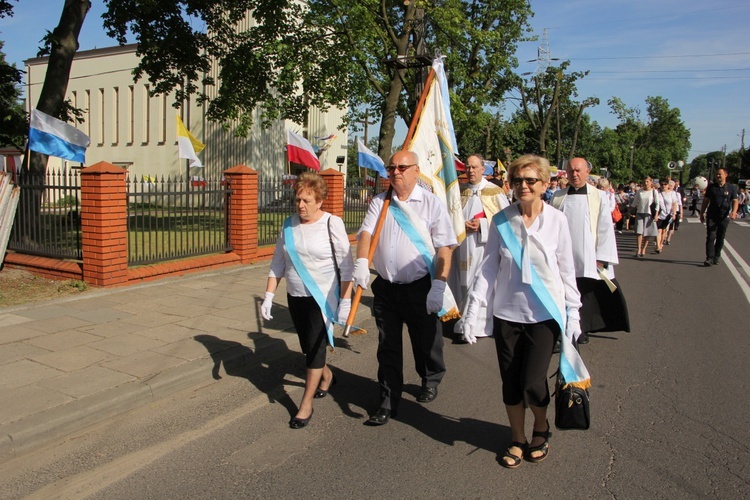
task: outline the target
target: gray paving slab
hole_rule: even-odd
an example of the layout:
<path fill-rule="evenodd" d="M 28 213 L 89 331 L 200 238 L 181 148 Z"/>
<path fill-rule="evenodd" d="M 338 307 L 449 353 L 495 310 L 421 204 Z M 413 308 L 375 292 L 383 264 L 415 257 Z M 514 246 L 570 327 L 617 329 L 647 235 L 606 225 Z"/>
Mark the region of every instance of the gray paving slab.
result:
<path fill-rule="evenodd" d="M 217 314 L 215 315 L 212 314 L 193 318 L 184 319 L 176 324 L 184 327 L 189 328 L 203 332 L 215 332 L 219 330 L 223 330 L 229 328 L 236 330 L 244 330 L 247 326 L 247 321 L 228 318 Z"/>
<path fill-rule="evenodd" d="M 154 349 L 166 344 L 163 341 L 136 334 L 126 334 L 104 339 L 88 344 L 86 346 L 117 356 L 128 356 L 140 352 Z"/>
<path fill-rule="evenodd" d="M 185 339 L 192 338 L 193 336 L 202 332 L 199 330 L 181 325 L 176 323 L 172 323 L 151 328 L 140 332 L 139 335 L 146 336 L 150 338 L 156 339 L 166 343 L 176 342 Z"/>
<path fill-rule="evenodd" d="M 26 327 L 25 325 L 18 325 L 6 326 L 0 329 L 0 346 L 6 344 L 29 339 L 36 337 L 45 336 L 44 332 Z"/>
<path fill-rule="evenodd" d="M 17 361 L 22 359 L 26 359 L 49 352 L 49 351 L 21 342 L 12 342 L 14 343 L 4 344 L 0 348 L 0 365 L 2 365 Z"/>
<path fill-rule="evenodd" d="M 23 359 L 15 362 L 9 363 L 4 365 L 0 365 L 0 379 L 2 383 L 3 390 L 14 389 L 39 382 L 39 381 L 56 377 L 62 375 L 64 372 L 30 360 Z"/>
<path fill-rule="evenodd" d="M 81 311 L 95 311 L 95 310 L 111 308 L 119 304 L 119 302 L 113 300 L 111 295 L 100 294 L 90 297 L 86 297 L 85 300 L 72 300 L 66 303 L 66 307 L 68 311 L 72 310 Z"/>
<path fill-rule="evenodd" d="M 90 324 L 92 323 L 97 324 L 108 323 L 128 318 L 133 316 L 133 313 L 116 309 L 113 307 L 108 307 L 91 310 L 69 310 L 68 317 L 77 318 L 83 320 Z"/>
<path fill-rule="evenodd" d="M 118 321 L 114 322 L 106 323 L 92 325 L 78 328 L 78 330 L 87 333 L 103 338 L 115 338 L 121 335 L 125 335 L 139 332 L 147 328 L 147 327 L 123 321 Z"/>
<path fill-rule="evenodd" d="M 102 351 L 94 349 L 85 345 L 81 345 L 67 349 L 53 352 L 49 352 L 31 357 L 29 359 L 45 365 L 68 373 L 83 369 L 105 360 L 112 358 L 112 355 Z"/>
<path fill-rule="evenodd" d="M 122 385 L 137 380 L 134 376 L 123 373 L 99 366 L 91 366 L 76 372 L 71 373 L 52 379 L 39 382 L 37 385 L 51 389 L 75 398 L 81 398 L 102 392 Z"/>
<path fill-rule="evenodd" d="M 52 318 L 58 318 L 67 315 L 68 309 L 62 305 L 54 304 L 49 305 L 45 304 L 37 307 L 28 307 L 17 310 L 15 314 L 35 320 L 40 320 Z"/>
<path fill-rule="evenodd" d="M 91 322 L 65 315 L 67 316 L 61 316 L 36 320 L 25 324 L 29 328 L 38 330 L 47 333 L 52 333 L 63 332 L 91 324 Z"/>
<path fill-rule="evenodd" d="M 199 342 L 193 338 L 189 338 L 173 343 L 163 345 L 154 349 L 153 352 L 157 352 L 163 354 L 183 359 L 187 361 L 191 361 L 205 357 L 209 354 L 206 348 Z"/>
<path fill-rule="evenodd" d="M 50 351 L 59 351 L 97 341 L 101 339 L 99 336 L 88 333 L 75 330 L 70 330 L 61 332 L 32 338 L 25 341 L 30 344 Z"/>
<path fill-rule="evenodd" d="M 180 364 L 186 363 L 183 359 L 155 352 L 147 351 L 138 353 L 102 363 L 101 366 L 123 373 L 132 375 L 141 379 L 152 376 L 160 372 Z"/>
<path fill-rule="evenodd" d="M 26 323 L 33 320 L 30 318 L 16 314 L 10 313 L 6 313 L 4 314 L 0 314 L 0 328 L 4 328 L 9 326 L 21 324 Z"/>
<path fill-rule="evenodd" d="M 169 324 L 182 319 L 185 317 L 179 315 L 173 314 L 158 310 L 156 311 L 153 310 L 154 306 L 153 302 L 147 304 L 139 305 L 135 310 L 139 313 L 122 321 L 145 327 L 159 326 Z"/>
<path fill-rule="evenodd" d="M 18 388 L 3 392 L 3 403 L 0 407 L 0 424 L 8 424 L 26 417 L 64 404 L 73 400 L 71 396 L 62 393 L 56 390 L 36 385 L 32 385 L 21 388 Z"/>

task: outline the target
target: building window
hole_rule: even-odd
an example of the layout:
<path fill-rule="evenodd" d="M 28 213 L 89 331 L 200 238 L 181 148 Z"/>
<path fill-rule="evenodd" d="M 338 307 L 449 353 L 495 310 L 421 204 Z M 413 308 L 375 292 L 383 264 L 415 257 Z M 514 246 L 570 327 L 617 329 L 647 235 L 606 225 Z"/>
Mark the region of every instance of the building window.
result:
<path fill-rule="evenodd" d="M 99 110 L 99 119 L 98 142 L 98 146 L 104 146 L 105 128 L 105 96 L 104 89 L 100 87 L 99 92 L 98 106 Z"/>
<path fill-rule="evenodd" d="M 128 89 L 127 99 L 128 97 L 127 107 L 129 115 L 128 119 L 127 138 L 127 144 L 132 145 L 134 141 L 134 113 L 135 109 L 134 98 L 134 86 L 129 84 Z"/>
<path fill-rule="evenodd" d="M 143 104 L 143 116 L 142 131 L 143 137 L 142 144 L 148 144 L 150 140 L 150 112 L 151 114 L 150 103 L 151 99 L 149 93 L 150 85 L 144 85 Z"/>
<path fill-rule="evenodd" d="M 160 119 L 159 144 L 164 145 L 166 142 L 167 116 L 167 97 L 168 96 L 164 95 L 159 96 L 160 102 Z"/>
<path fill-rule="evenodd" d="M 84 112 L 85 128 L 85 132 L 87 136 L 91 137 L 91 97 L 90 90 L 86 89 L 84 96 Z"/>
<path fill-rule="evenodd" d="M 119 128 L 120 122 L 120 116 L 119 93 L 119 87 L 114 87 L 113 90 L 112 104 L 113 114 L 113 126 L 112 130 L 113 136 L 112 145 L 115 146 L 119 143 L 119 138 L 120 132 Z"/>

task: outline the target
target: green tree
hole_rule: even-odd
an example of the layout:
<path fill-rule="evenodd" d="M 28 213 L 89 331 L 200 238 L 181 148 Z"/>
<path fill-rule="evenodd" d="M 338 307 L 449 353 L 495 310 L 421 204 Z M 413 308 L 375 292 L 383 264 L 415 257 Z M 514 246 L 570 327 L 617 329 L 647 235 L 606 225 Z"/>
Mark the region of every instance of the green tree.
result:
<path fill-rule="evenodd" d="M 526 0 L 468 2 L 415 0 L 411 2 L 312 0 L 302 3 L 289 0 L 262 1 L 232 0 L 217 2 L 210 0 L 143 2 L 136 0 L 106 0 L 105 28 L 122 43 L 130 30 L 139 44 L 140 65 L 136 68 L 136 79 L 147 74 L 155 93 L 165 94 L 174 91 L 178 104 L 192 93 L 206 101 L 203 85 L 219 85 L 217 97 L 208 103 L 208 118 L 229 124 L 235 122 L 237 134 L 246 134 L 257 113 L 264 126 L 279 118 L 303 122 L 308 107 L 349 106 L 355 119 L 365 104 L 382 111 L 378 153 L 385 158 L 391 151 L 397 117 L 410 121 L 424 71 L 414 67 L 430 61 L 416 57 L 426 52 L 445 53 L 451 88 L 460 105 L 475 110 L 500 102 L 507 85 L 509 70 L 517 63 L 512 55 L 531 11 Z M 250 8 L 254 24 L 250 28 L 235 29 Z M 205 23 L 205 31 L 193 30 L 184 15 Z M 213 59 L 221 69 L 216 81 L 207 75 Z"/>
<path fill-rule="evenodd" d="M 5 59 L 5 55 L 2 51 L 3 44 L 0 40 L 0 125 L 0 145 L 12 146 L 20 150 L 24 147 L 25 137 L 28 131 L 28 124 L 21 100 L 22 72 L 16 68 L 15 64 L 8 64 Z"/>
<path fill-rule="evenodd" d="M 529 85 L 520 79 L 516 80 L 521 100 L 520 117 L 528 121 L 536 146 L 532 151 L 549 158 L 548 150 L 550 131 L 555 129 L 555 148 L 557 157 L 552 162 L 561 159 L 563 143 L 563 123 L 570 124 L 569 143 L 570 151 L 575 149 L 574 138 L 577 142 L 577 132 L 584 109 L 599 100 L 587 99 L 582 104 L 574 103 L 573 98 L 578 96 L 577 92 L 576 81 L 586 76 L 589 72 L 579 72 L 565 73 L 571 61 L 565 61 L 557 67 L 549 67 L 544 74 L 534 76 Z"/>

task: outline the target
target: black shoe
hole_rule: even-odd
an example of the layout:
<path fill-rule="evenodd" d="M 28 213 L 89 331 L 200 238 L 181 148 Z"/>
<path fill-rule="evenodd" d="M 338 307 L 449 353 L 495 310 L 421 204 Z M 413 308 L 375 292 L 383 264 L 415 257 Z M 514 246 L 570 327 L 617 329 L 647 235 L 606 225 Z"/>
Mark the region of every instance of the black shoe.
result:
<path fill-rule="evenodd" d="M 577 343 L 581 345 L 588 344 L 590 339 L 587 333 L 581 333 L 578 338 L 577 341 Z"/>
<path fill-rule="evenodd" d="M 422 403 L 428 403 L 433 401 L 437 398 L 438 392 L 437 387 L 423 387 L 420 393 L 416 398 L 417 402 Z"/>
<path fill-rule="evenodd" d="M 713 266 L 714 265 L 718 265 L 720 260 L 720 257 L 714 257 L 711 262 Z"/>
<path fill-rule="evenodd" d="M 703 264 L 704 267 L 710 267 L 712 264 L 712 259 L 706 259 Z"/>
<path fill-rule="evenodd" d="M 327 390 L 318 389 L 314 394 L 314 398 L 318 399 L 326 397 L 331 388 L 337 383 L 337 379 L 334 373 L 331 380 L 331 381 Z"/>
<path fill-rule="evenodd" d="M 310 421 L 313 415 L 314 409 L 308 417 L 304 419 L 300 419 L 296 417 L 292 418 L 289 423 L 289 427 L 292 429 L 300 429 L 306 427 Z"/>
<path fill-rule="evenodd" d="M 385 425 L 389 421 L 391 417 L 395 418 L 397 416 L 397 412 L 383 408 L 379 408 L 377 412 L 370 417 L 365 423 L 365 425 L 372 426 L 380 426 Z"/>

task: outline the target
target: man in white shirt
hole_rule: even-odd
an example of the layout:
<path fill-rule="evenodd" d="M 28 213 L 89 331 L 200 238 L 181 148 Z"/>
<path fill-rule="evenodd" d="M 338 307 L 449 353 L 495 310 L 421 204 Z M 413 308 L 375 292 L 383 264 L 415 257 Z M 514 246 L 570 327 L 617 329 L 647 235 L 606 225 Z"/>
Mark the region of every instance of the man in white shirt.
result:
<path fill-rule="evenodd" d="M 582 302 L 581 313 L 581 334 L 577 340 L 581 344 L 589 343 L 588 333 L 602 331 L 630 331 L 628 311 L 624 296 L 614 274 L 614 265 L 619 263 L 614 229 L 611 216 L 611 207 L 601 191 L 587 184 L 591 164 L 581 157 L 570 159 L 566 168 L 569 188 L 556 191 L 551 204 L 565 214 L 568 221 L 572 239 L 576 279 Z"/>
<path fill-rule="evenodd" d="M 510 204 L 501 188 L 487 181 L 483 176 L 484 168 L 483 159 L 478 153 L 468 157 L 466 165 L 468 182 L 461 194 L 463 213 L 466 223 L 466 237 L 453 256 L 453 265 L 449 283 L 458 304 L 464 310 L 467 294 L 479 270 L 480 265 L 484 257 L 484 248 L 487 243 L 492 217 Z M 472 327 L 475 337 L 487 337 L 492 336 L 493 323 L 491 310 L 484 306 L 477 316 L 477 323 Z M 457 322 L 454 330 L 462 341 L 461 323 Z"/>
<path fill-rule="evenodd" d="M 416 401 L 427 404 L 437 398 L 437 387 L 445 373 L 443 354 L 443 338 L 437 327 L 436 313 L 440 310 L 450 268 L 451 254 L 457 242 L 446 207 L 436 196 L 416 184 L 419 174 L 419 158 L 414 152 L 400 151 L 393 155 L 387 168 L 394 196 L 386 214 L 372 262 L 379 276 L 372 284 L 374 299 L 372 311 L 379 333 L 377 356 L 379 365 L 378 380 L 381 390 L 381 402 L 378 409 L 365 424 L 376 426 L 386 424 L 397 412 L 403 387 L 403 324 L 407 325 L 417 372 L 421 379 L 422 389 Z M 382 193 L 373 199 L 358 234 L 357 260 L 353 277 L 355 286 L 367 287 L 370 275 L 367 257 L 371 241 L 386 195 Z M 434 274 L 414 240 L 415 236 L 398 216 L 398 205 L 416 215 L 429 237 L 434 248 Z"/>

